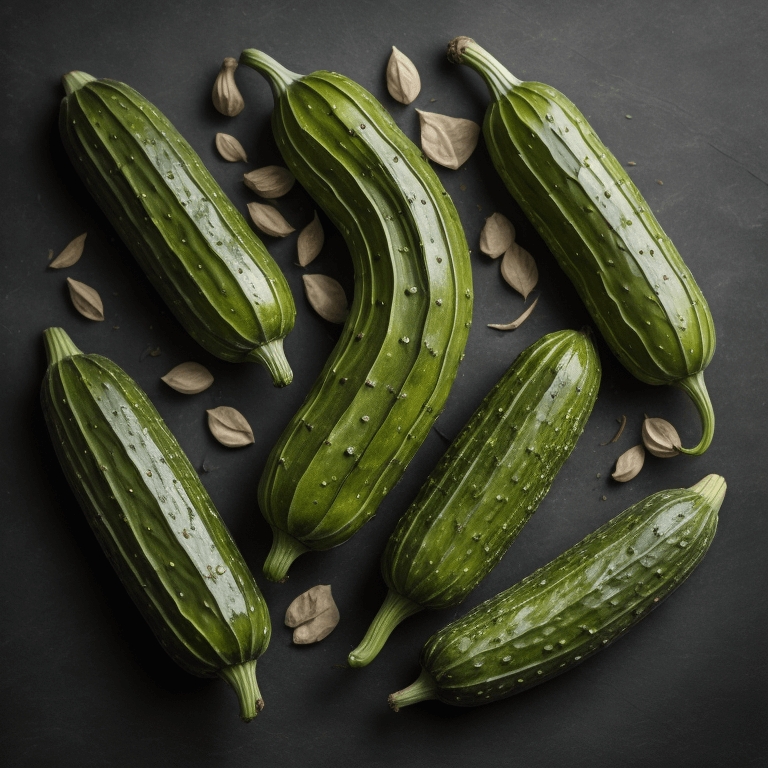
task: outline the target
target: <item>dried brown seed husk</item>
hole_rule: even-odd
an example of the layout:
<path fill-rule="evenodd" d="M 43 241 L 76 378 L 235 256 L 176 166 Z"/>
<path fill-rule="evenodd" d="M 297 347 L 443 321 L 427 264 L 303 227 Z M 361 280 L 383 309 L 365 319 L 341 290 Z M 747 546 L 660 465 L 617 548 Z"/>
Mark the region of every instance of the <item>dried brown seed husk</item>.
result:
<path fill-rule="evenodd" d="M 222 133 L 217 133 L 215 139 L 216 146 L 221 156 L 227 161 L 232 162 L 247 161 L 247 156 L 244 149 L 238 140 L 230 135 Z"/>
<path fill-rule="evenodd" d="M 335 605 L 330 585 L 316 585 L 300 595 L 291 602 L 285 614 L 285 624 L 289 627 L 296 627 L 309 621 Z"/>
<path fill-rule="evenodd" d="M 421 90 L 421 82 L 417 69 L 411 60 L 394 46 L 388 62 L 386 76 L 387 88 L 391 96 L 397 101 L 403 104 L 409 104 L 415 100 Z"/>
<path fill-rule="evenodd" d="M 517 243 L 513 243 L 505 253 L 501 265 L 501 273 L 506 282 L 517 291 L 526 299 L 538 282 L 538 272 L 536 264 L 532 256 Z"/>
<path fill-rule="evenodd" d="M 213 87 L 212 96 L 214 106 L 221 114 L 232 117 L 238 114 L 244 109 L 244 100 L 235 82 L 234 73 L 238 65 L 237 60 L 232 57 L 226 57 L 223 62 Z"/>
<path fill-rule="evenodd" d="M 230 406 L 220 406 L 216 408 L 207 410 L 209 428 L 214 437 L 222 444 L 228 447 L 242 447 L 254 442 L 253 432 L 248 422 L 240 412 Z"/>
<path fill-rule="evenodd" d="M 88 233 L 83 233 L 71 241 L 54 260 L 49 263 L 49 268 L 59 269 L 71 266 L 79 260 L 83 252 L 85 239 Z"/>
<path fill-rule="evenodd" d="M 295 230 L 277 210 L 274 206 L 254 202 L 247 205 L 251 217 L 255 225 L 265 233 L 275 237 L 284 237 L 295 231 Z"/>
<path fill-rule="evenodd" d="M 313 261 L 321 251 L 324 241 L 324 232 L 317 213 L 315 210 L 313 221 L 303 229 L 299 235 L 297 244 L 298 252 L 298 261 L 303 268 Z"/>
<path fill-rule="evenodd" d="M 474 150 L 478 142 L 480 131 L 480 126 L 472 121 L 429 112 L 425 112 L 417 109 L 420 121 L 421 135 L 421 145 L 425 154 L 436 163 L 452 169 L 457 169 L 467 160 Z"/>
<path fill-rule="evenodd" d="M 524 312 L 515 320 L 507 324 L 488 324 L 488 327 L 503 331 L 510 330 L 514 330 L 520 327 L 530 315 L 533 311 L 538 301 L 538 296 L 528 309 Z"/>
<path fill-rule="evenodd" d="M 493 213 L 490 217 L 486 218 L 485 224 L 481 232 L 480 239 L 480 250 L 492 258 L 497 258 L 506 252 L 513 244 L 515 240 L 515 229 L 511 222 L 503 215 L 499 213 Z"/>
<path fill-rule="evenodd" d="M 619 457 L 616 463 L 616 468 L 612 475 L 613 479 L 619 482 L 626 482 L 637 476 L 643 467 L 645 455 L 645 448 L 640 444 L 629 449 Z"/>
<path fill-rule="evenodd" d="M 176 366 L 169 371 L 166 375 L 160 379 L 173 389 L 184 394 L 196 394 L 205 390 L 211 386 L 214 380 L 213 376 L 205 366 L 195 362 L 186 362 Z"/>
<path fill-rule="evenodd" d="M 76 310 L 82 315 L 90 320 L 99 321 L 104 321 L 103 304 L 101 298 L 96 290 L 81 282 L 76 281 L 71 278 L 67 278 L 67 281 L 72 302 Z"/>
<path fill-rule="evenodd" d="M 346 320 L 348 312 L 348 304 L 344 290 L 340 284 L 334 279 L 324 275 L 314 274 L 316 275 L 303 275 L 304 286 L 307 298 L 310 304 L 319 315 L 330 322 L 342 323 Z"/>
<path fill-rule="evenodd" d="M 338 608 L 334 605 L 310 621 L 299 626 L 294 630 L 293 637 L 294 644 L 308 644 L 318 642 L 322 640 L 329 635 L 338 624 L 340 616 Z"/>
<path fill-rule="evenodd" d="M 681 440 L 673 425 L 664 419 L 645 417 L 642 427 L 642 437 L 644 446 L 651 454 L 660 458 L 669 458 L 680 454 Z"/>
<path fill-rule="evenodd" d="M 250 189 L 262 197 L 270 199 L 278 198 L 286 194 L 291 189 L 295 182 L 295 176 L 286 168 L 272 165 L 253 170 L 243 175 L 243 182 Z"/>

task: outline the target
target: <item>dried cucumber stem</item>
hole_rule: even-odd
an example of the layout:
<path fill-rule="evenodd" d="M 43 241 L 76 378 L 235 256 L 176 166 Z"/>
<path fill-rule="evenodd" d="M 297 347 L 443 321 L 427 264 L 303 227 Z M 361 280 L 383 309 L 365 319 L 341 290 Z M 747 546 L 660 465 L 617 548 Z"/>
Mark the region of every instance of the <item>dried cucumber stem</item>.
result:
<path fill-rule="evenodd" d="M 308 551 L 308 548 L 292 536 L 273 525 L 273 543 L 262 570 L 266 578 L 275 582 L 282 582 L 286 579 L 288 570 L 293 562 L 302 554 Z"/>
<path fill-rule="evenodd" d="M 261 696 L 256 679 L 256 660 L 252 660 L 224 668 L 218 672 L 219 676 L 231 685 L 237 695 L 240 706 L 240 717 L 244 722 L 248 722 L 255 718 L 264 707 L 264 702 Z"/>
<path fill-rule="evenodd" d="M 394 628 L 406 618 L 422 610 L 423 607 L 390 589 L 384 601 L 362 641 L 348 656 L 349 665 L 356 668 L 367 666 L 378 654 Z"/>
<path fill-rule="evenodd" d="M 273 379 L 273 383 L 275 387 L 284 387 L 291 383 L 293 379 L 293 373 L 283 351 L 283 338 L 274 340 L 254 349 L 248 356 L 249 359 L 262 364 L 266 367 Z"/>
<path fill-rule="evenodd" d="M 422 670 L 421 674 L 413 684 L 395 693 L 389 695 L 388 702 L 391 708 L 396 712 L 402 707 L 411 705 L 424 700 L 436 698 L 435 685 L 431 676 L 426 670 Z"/>
<path fill-rule="evenodd" d="M 700 455 L 704 453 L 711 443 L 714 434 L 715 418 L 712 404 L 704 380 L 703 372 L 699 372 L 674 383 L 673 385 L 685 391 L 692 399 L 701 419 L 702 425 L 702 436 L 698 445 L 691 449 L 680 447 L 681 452 L 692 455 Z"/>

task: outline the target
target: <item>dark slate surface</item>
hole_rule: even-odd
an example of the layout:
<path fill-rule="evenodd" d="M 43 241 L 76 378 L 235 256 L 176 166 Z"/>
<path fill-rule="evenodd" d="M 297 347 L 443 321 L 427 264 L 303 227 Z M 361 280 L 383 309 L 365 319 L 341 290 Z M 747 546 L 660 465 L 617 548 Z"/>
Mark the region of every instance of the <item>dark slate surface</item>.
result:
<path fill-rule="evenodd" d="M 482 2 L 251 2 L 120 3 L 17 3 L 0 13 L 3 94 L 2 273 L 3 524 L 0 557 L 4 569 L 0 739 L 7 766 L 101 766 L 487 765 L 551 766 L 743 766 L 760 764 L 766 752 L 766 619 L 765 320 L 768 155 L 766 151 L 768 7 L 762 2 Z M 365 670 L 340 669 L 385 595 L 377 560 L 392 527 L 446 446 L 434 430 L 373 521 L 342 548 L 298 559 L 286 584 L 268 584 L 259 573 L 271 539 L 256 506 L 256 487 L 267 452 L 308 390 L 339 332 L 316 317 L 303 297 L 294 236 L 267 242 L 298 300 L 297 326 L 285 344 L 296 378 L 287 390 L 273 390 L 264 369 L 224 364 L 199 349 L 166 311 L 67 163 L 56 128 L 61 73 L 74 68 L 127 82 L 154 102 L 183 133 L 242 211 L 252 198 L 238 179 L 247 166 L 220 161 L 212 141 L 217 130 L 240 138 L 255 167 L 281 161 L 268 126 L 272 98 L 264 81 L 250 69 L 237 71 L 247 110 L 230 120 L 211 107 L 210 90 L 222 58 L 258 46 L 296 72 L 335 68 L 373 91 L 412 139 L 418 139 L 415 107 L 481 121 L 487 96 L 477 74 L 447 64 L 444 46 L 458 33 L 473 36 L 520 77 L 550 83 L 574 100 L 621 162 L 637 162 L 629 171 L 687 262 L 711 304 L 719 345 L 706 377 L 718 419 L 714 443 L 702 458 L 649 459 L 639 478 L 623 486 L 609 480 L 615 458 L 637 441 L 643 412 L 671 419 L 688 445 L 699 439 L 696 412 L 681 392 L 642 385 L 621 369 L 601 341 L 604 376 L 599 400 L 584 435 L 536 515 L 494 573 L 455 611 L 417 615 L 396 631 L 378 660 Z M 104 560 L 55 462 L 37 399 L 45 364 L 40 333 L 50 325 L 63 325 L 82 349 L 115 359 L 147 391 L 196 467 L 240 545 L 270 604 L 275 634 L 257 672 L 267 708 L 250 726 L 238 722 L 234 697 L 222 681 L 193 679 L 174 666 L 157 645 Z M 724 475 L 729 485 L 717 537 L 704 563 L 672 598 L 616 645 L 568 674 L 505 702 L 464 711 L 430 701 L 393 714 L 385 697 L 415 679 L 423 640 L 445 623 L 534 570 L 632 503 L 660 489 L 691 485 L 712 471 Z M 452 437 L 516 355 L 546 332 L 589 322 L 576 294 L 497 178 L 482 142 L 463 170 L 436 169 L 459 210 L 473 253 L 476 311 L 464 362 L 438 427 Z M 498 264 L 476 252 L 480 227 L 494 209 L 508 215 L 540 267 L 539 306 L 521 330 L 503 335 L 485 327 L 517 317 L 525 304 L 500 278 Z M 290 599 L 316 583 L 331 583 L 343 618 L 337 630 L 318 646 L 295 648 L 281 619 Z M 223 404 L 241 409 L 256 431 L 256 445 L 229 451 L 206 431 L 205 409 Z M 422 93 L 410 108 L 396 104 L 385 91 L 384 70 L 393 43 L 413 59 L 422 76 Z M 216 377 L 214 387 L 195 397 L 180 396 L 158 380 L 172 366 L 188 359 L 206 364 Z M 323 216 L 327 237 L 323 253 L 307 271 L 335 275 L 352 291 L 351 265 L 344 243 Z M 106 322 L 88 322 L 71 308 L 64 283 L 69 276 L 95 287 L 105 300 Z M 87 230 L 86 255 L 65 273 L 46 269 L 48 255 Z M 311 221 L 314 203 L 297 187 L 279 206 L 297 228 Z M 629 422 L 619 443 L 603 447 L 623 413 Z"/>

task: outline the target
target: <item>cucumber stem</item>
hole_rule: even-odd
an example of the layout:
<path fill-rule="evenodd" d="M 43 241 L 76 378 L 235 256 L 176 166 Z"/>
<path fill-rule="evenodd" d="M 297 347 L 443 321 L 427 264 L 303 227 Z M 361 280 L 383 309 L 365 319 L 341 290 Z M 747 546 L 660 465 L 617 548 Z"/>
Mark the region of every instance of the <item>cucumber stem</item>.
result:
<path fill-rule="evenodd" d="M 727 487 L 726 483 L 723 477 L 715 474 L 709 474 L 689 489 L 701 495 L 715 512 L 719 512 L 721 506 L 723 502 Z"/>
<path fill-rule="evenodd" d="M 264 365 L 272 376 L 274 387 L 284 387 L 291 383 L 293 379 L 293 374 L 289 364 L 285 356 L 283 346 L 283 339 L 281 338 L 269 342 L 253 350 L 248 356 L 249 359 Z"/>
<path fill-rule="evenodd" d="M 227 667 L 218 672 L 219 676 L 231 685 L 237 695 L 240 706 L 240 717 L 244 722 L 248 722 L 255 718 L 264 707 L 264 702 L 261 696 L 256 679 L 256 660 L 251 660 Z"/>
<path fill-rule="evenodd" d="M 286 578 L 287 571 L 294 560 L 309 549 L 292 536 L 272 525 L 273 535 L 272 546 L 263 567 L 263 573 L 267 579 L 277 582 L 283 582 Z"/>
<path fill-rule="evenodd" d="M 677 381 L 673 382 L 673 386 L 683 389 L 692 399 L 702 421 L 702 436 L 698 445 L 690 449 L 680 447 L 680 452 L 692 455 L 700 455 L 704 453 L 711 443 L 714 432 L 715 418 L 713 408 L 704 381 L 703 370 Z"/>
<path fill-rule="evenodd" d="M 467 65 L 482 77 L 488 88 L 492 100 L 498 100 L 522 82 L 517 78 L 490 54 L 481 47 L 473 40 L 467 37 L 458 37 L 450 42 L 448 48 L 448 60 L 454 63 Z"/>
<path fill-rule="evenodd" d="M 286 69 L 274 59 L 266 54 L 255 49 L 246 49 L 241 54 L 239 63 L 254 69 L 265 77 L 270 84 L 276 102 L 287 90 L 289 85 L 303 76 Z"/>
<path fill-rule="evenodd" d="M 69 336 L 62 328 L 56 327 L 45 329 L 43 336 L 48 364 L 51 365 L 71 356 L 83 354 L 74 344 Z"/>
<path fill-rule="evenodd" d="M 422 606 L 390 589 L 383 603 L 368 629 L 362 641 L 348 656 L 348 662 L 351 667 L 360 668 L 368 665 L 379 653 L 394 628 L 406 618 L 422 610 Z"/>
<path fill-rule="evenodd" d="M 413 684 L 395 693 L 389 695 L 388 700 L 390 706 L 396 713 L 402 707 L 411 705 L 424 700 L 437 698 L 436 687 L 431 675 L 423 668 L 421 674 Z"/>
<path fill-rule="evenodd" d="M 97 79 L 84 72 L 78 71 L 72 71 L 62 76 L 62 83 L 64 87 L 66 96 L 70 96 L 74 92 L 78 90 L 88 83 L 96 80 Z"/>

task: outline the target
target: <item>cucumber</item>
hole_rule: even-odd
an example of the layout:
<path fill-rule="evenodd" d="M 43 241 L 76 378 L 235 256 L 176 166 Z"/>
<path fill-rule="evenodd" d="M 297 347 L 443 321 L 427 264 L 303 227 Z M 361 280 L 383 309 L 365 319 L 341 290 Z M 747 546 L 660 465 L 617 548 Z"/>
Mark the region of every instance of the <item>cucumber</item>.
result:
<path fill-rule="evenodd" d="M 49 363 L 40 393 L 45 418 L 60 464 L 98 540 L 125 587 L 164 649 L 184 670 L 201 677 L 220 676 L 233 687 L 239 699 L 241 719 L 249 721 L 264 707 L 256 680 L 256 660 L 268 647 L 271 631 L 268 609 L 255 581 L 193 467 L 143 391 L 120 367 L 102 356 L 82 354 L 61 328 L 50 328 L 43 333 Z"/>
<path fill-rule="evenodd" d="M 361 644 L 348 655 L 352 667 L 363 667 L 375 658 L 394 627 L 407 616 L 426 608 L 439 609 L 459 605 L 499 561 L 537 508 L 583 430 L 597 396 L 601 374 L 598 354 L 587 333 L 567 330 L 549 334 L 522 352 L 480 405 L 439 462 L 391 535 L 382 557 L 381 572 L 390 591 Z"/>
<path fill-rule="evenodd" d="M 294 326 L 295 308 L 286 279 L 261 242 L 212 177 L 196 153 L 161 112 L 131 87 L 113 80 L 97 80 L 83 72 L 69 72 L 63 79 L 66 95 L 61 104 L 59 126 L 64 146 L 79 175 L 166 304 L 189 334 L 208 351 L 221 359 L 234 362 L 253 361 L 266 365 L 276 386 L 286 386 L 293 378 L 283 350 L 283 339 Z"/>
<path fill-rule="evenodd" d="M 341 74 L 321 71 L 305 76 L 291 73 L 263 52 L 245 50 L 240 63 L 259 71 L 270 83 L 275 101 L 271 128 L 288 168 L 344 235 L 355 270 L 355 296 L 338 342 L 308 395 L 271 452 L 259 485 L 259 506 L 274 533 L 274 544 L 263 569 L 268 579 L 283 580 L 293 559 L 309 550 L 324 550 L 347 541 L 375 512 L 383 498 L 399 479 L 443 408 L 465 347 L 472 315 L 472 282 L 468 248 L 456 209 L 424 157 L 371 94 Z"/>
<path fill-rule="evenodd" d="M 460 706 L 472 706 L 496 701 L 531 687 L 572 668 L 623 635 L 679 586 L 702 560 L 715 534 L 719 511 L 727 488 L 723 477 L 709 474 L 693 487 L 659 492 L 627 509 L 539 570 L 442 629 L 426 642 L 421 654 L 422 673 L 413 685 L 389 696 L 390 705 L 395 709 L 434 697 L 445 703 Z"/>
<path fill-rule="evenodd" d="M 466 65 L 480 73 L 492 97 L 484 118 L 483 131 L 493 163 L 506 186 L 541 235 L 578 292 L 613 353 L 634 377 L 652 385 L 671 384 L 684 390 L 692 399 L 702 420 L 702 437 L 694 449 L 679 448 L 685 453 L 701 455 L 710 445 L 714 431 L 714 413 L 702 374 L 714 355 L 716 338 L 713 320 L 706 300 L 675 246 L 668 238 L 635 185 L 580 112 L 563 94 L 542 83 L 520 81 L 470 38 L 460 37 L 449 43 L 448 59 Z"/>

